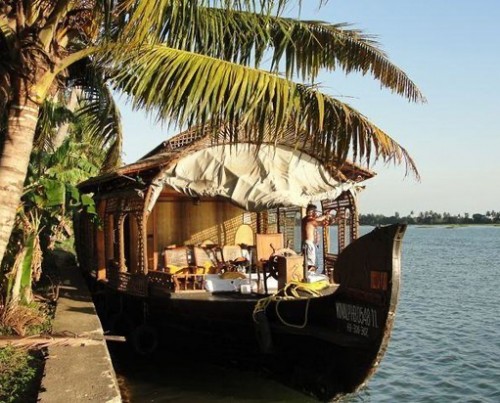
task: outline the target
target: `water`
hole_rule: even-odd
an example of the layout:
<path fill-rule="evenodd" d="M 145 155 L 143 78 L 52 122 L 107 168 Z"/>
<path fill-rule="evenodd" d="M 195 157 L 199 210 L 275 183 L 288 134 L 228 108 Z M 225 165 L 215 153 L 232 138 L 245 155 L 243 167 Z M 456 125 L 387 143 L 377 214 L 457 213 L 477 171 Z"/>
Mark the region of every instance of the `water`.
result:
<path fill-rule="evenodd" d="M 343 398 L 342 402 L 500 402 L 500 234 L 500 227 L 483 227 L 409 227 L 405 236 L 403 252 L 403 282 L 395 325 L 388 351 L 375 375 L 360 393 Z M 185 359 L 177 362 L 119 362 L 116 370 L 126 378 L 130 402 L 312 402 L 310 398 L 266 378 L 266 373 L 244 369 L 237 363 L 217 365 L 203 359 L 204 352 L 200 351 L 198 355 L 190 352 Z"/>
<path fill-rule="evenodd" d="M 500 292 L 500 227 L 442 227 L 412 228 L 408 230 L 404 240 L 403 283 L 395 326 L 388 352 L 379 370 L 366 389 L 359 394 L 358 398 L 374 402 L 397 401 L 428 402 L 500 402 L 500 322 L 499 318 Z"/>

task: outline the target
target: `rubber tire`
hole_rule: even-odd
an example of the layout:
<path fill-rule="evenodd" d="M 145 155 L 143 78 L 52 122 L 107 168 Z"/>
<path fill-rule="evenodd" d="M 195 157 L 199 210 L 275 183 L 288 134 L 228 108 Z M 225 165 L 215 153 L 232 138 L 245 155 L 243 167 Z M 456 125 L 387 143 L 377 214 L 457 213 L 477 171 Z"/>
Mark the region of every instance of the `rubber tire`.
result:
<path fill-rule="evenodd" d="M 159 343 L 159 338 L 158 331 L 154 327 L 144 324 L 142 324 L 133 330 L 127 340 L 131 343 L 135 351 L 139 354 L 144 356 L 149 355 L 155 352 L 158 347 Z"/>

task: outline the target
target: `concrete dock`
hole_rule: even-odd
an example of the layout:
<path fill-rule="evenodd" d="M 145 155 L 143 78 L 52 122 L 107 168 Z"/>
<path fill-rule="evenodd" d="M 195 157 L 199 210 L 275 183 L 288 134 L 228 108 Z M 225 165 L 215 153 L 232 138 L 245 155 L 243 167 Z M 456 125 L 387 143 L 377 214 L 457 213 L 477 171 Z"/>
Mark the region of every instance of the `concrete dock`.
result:
<path fill-rule="evenodd" d="M 45 403 L 92 402 L 122 402 L 116 376 L 103 334 L 103 330 L 86 284 L 77 266 L 73 255 L 62 252 L 57 252 L 55 257 L 61 280 L 61 284 L 52 333 L 76 338 L 77 342 L 66 345 L 54 345 L 49 347 L 44 373 L 38 398 L 39 402 Z"/>

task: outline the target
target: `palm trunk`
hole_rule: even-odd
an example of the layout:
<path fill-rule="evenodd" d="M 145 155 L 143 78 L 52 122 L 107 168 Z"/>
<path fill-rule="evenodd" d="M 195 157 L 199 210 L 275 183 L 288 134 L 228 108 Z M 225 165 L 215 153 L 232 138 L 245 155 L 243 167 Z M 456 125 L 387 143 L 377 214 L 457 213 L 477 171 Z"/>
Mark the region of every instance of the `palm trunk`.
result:
<path fill-rule="evenodd" d="M 60 147 L 67 136 L 70 125 L 71 123 L 67 122 L 62 125 L 58 129 L 56 134 L 52 140 L 53 149 L 56 150 Z M 78 98 L 81 92 L 81 90 L 76 89 L 72 89 L 70 95 L 68 102 L 65 106 L 69 111 L 74 112 L 78 104 Z"/>
<path fill-rule="evenodd" d="M 13 97 L 14 101 L 10 105 L 8 111 L 8 124 L 7 131 L 0 160 L 0 259 L 3 259 L 10 236 L 14 225 L 17 209 L 19 205 L 33 145 L 33 141 L 38 118 L 39 105 L 28 97 L 28 83 L 20 77 L 17 85 L 11 86 L 19 92 Z"/>

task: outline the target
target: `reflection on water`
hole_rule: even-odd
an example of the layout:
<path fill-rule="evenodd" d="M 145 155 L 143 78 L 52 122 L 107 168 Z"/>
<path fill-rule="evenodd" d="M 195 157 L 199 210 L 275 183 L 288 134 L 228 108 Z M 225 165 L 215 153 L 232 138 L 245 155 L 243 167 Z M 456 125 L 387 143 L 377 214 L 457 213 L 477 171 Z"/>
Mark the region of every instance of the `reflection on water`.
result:
<path fill-rule="evenodd" d="M 315 401 L 271 379 L 262 368 L 244 368 L 240 362 L 233 359 L 225 361 L 223 357 L 213 357 L 211 352 L 196 351 L 196 346 L 184 352 L 173 346 L 171 353 L 165 352 L 149 358 L 140 357 L 127 353 L 123 345 L 110 345 L 116 371 L 120 379 L 122 394 L 125 402 L 176 402 L 180 403 L 211 402 L 313 402 Z"/>
<path fill-rule="evenodd" d="M 500 227 L 409 227 L 404 239 L 403 256 L 403 282 L 395 325 L 388 351 L 373 379 L 357 394 L 345 397 L 341 401 L 349 402 L 500 402 L 500 321 L 497 313 L 500 300 Z M 313 400 L 270 379 L 263 369 L 242 367 L 236 360 L 221 360 L 210 356 L 210 351 L 196 351 L 196 345 L 184 352 L 172 347 L 172 355 L 166 358 L 158 355 L 150 361 L 122 354 L 115 362 L 118 371 L 126 380 L 130 402 L 309 402 Z"/>

